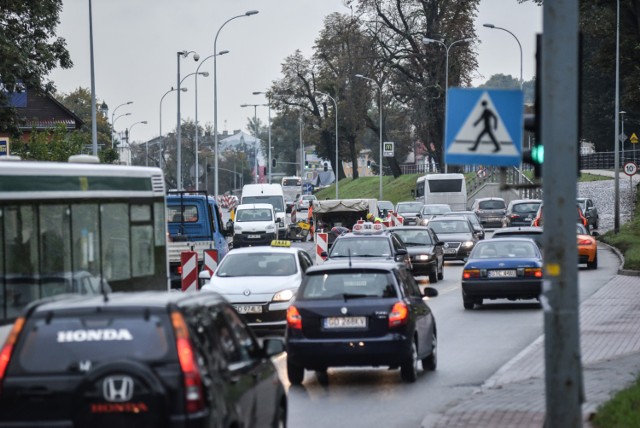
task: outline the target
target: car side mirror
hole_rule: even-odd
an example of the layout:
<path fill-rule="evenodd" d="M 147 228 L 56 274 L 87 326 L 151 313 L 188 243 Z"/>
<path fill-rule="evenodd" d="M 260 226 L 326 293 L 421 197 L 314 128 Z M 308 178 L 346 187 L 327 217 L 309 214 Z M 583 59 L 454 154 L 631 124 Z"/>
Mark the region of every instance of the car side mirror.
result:
<path fill-rule="evenodd" d="M 322 251 L 320 255 L 320 256 L 324 258 L 328 257 L 328 255 L 326 251 Z"/>
<path fill-rule="evenodd" d="M 283 353 L 285 350 L 284 341 L 279 338 L 265 338 L 262 343 L 262 347 L 264 351 L 265 357 L 271 357 Z"/>
<path fill-rule="evenodd" d="M 444 242 L 442 241 L 437 241 L 435 245 L 442 246 L 444 245 Z"/>
<path fill-rule="evenodd" d="M 435 288 L 429 287 L 425 287 L 423 291 L 423 296 L 426 297 L 436 297 L 438 296 L 438 292 Z"/>
<path fill-rule="evenodd" d="M 596 237 L 600 236 L 600 234 L 596 231 L 592 231 L 591 234 L 591 236 Z"/>
<path fill-rule="evenodd" d="M 422 218 L 422 214 L 421 213 L 417 213 L 416 216 L 416 217 L 421 219 Z"/>
<path fill-rule="evenodd" d="M 401 248 L 397 250 L 397 255 L 400 256 L 404 256 L 408 254 L 408 251 L 406 249 L 402 248 Z"/>
<path fill-rule="evenodd" d="M 211 274 L 208 269 L 203 269 L 199 274 L 198 276 L 200 280 L 210 280 L 211 278 Z"/>

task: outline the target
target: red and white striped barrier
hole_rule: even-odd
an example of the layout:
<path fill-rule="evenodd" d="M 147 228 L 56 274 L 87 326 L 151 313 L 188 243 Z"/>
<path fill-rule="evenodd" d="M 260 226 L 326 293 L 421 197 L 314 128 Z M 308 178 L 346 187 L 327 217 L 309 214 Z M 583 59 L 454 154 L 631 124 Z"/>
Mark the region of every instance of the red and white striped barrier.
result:
<path fill-rule="evenodd" d="M 388 220 L 390 227 L 401 226 L 403 226 L 404 218 L 398 214 L 392 211 L 389 211 L 389 215 Z"/>
<path fill-rule="evenodd" d="M 328 252 L 328 233 L 316 233 L 315 241 L 316 243 L 316 257 L 315 261 L 316 265 L 323 263 L 325 260 L 325 258 L 321 256 L 322 252 Z"/>
<path fill-rule="evenodd" d="M 204 250 L 204 269 L 208 270 L 211 276 L 212 276 L 217 266 L 218 255 L 218 251 L 214 249 L 210 249 L 208 250 Z"/>
<path fill-rule="evenodd" d="M 181 264 L 182 268 L 181 285 L 182 291 L 198 291 L 198 264 L 197 253 L 192 251 L 185 251 L 181 253 Z"/>

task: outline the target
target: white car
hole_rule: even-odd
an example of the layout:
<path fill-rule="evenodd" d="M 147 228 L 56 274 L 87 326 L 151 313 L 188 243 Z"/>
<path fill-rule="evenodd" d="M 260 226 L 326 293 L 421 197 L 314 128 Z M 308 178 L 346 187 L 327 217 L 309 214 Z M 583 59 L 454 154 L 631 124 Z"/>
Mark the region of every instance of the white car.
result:
<path fill-rule="evenodd" d="M 317 200 L 316 196 L 314 195 L 301 195 L 298 199 L 297 203 L 296 204 L 296 210 L 300 211 L 301 210 L 308 210 L 310 205 L 311 204 L 313 200 Z"/>
<path fill-rule="evenodd" d="M 247 321 L 256 333 L 272 333 L 283 334 L 286 326 L 286 311 L 294 298 L 307 270 L 314 263 L 307 252 L 300 248 L 290 247 L 290 241 L 275 241 L 272 246 L 241 248 L 230 251 L 221 261 L 210 280 L 202 289 L 216 292 L 224 296 Z"/>

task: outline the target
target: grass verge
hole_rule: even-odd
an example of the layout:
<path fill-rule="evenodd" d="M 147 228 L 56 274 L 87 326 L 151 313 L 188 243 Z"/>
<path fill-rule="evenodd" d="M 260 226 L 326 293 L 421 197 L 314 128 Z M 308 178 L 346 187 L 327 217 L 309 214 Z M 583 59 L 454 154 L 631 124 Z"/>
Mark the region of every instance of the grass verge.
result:
<path fill-rule="evenodd" d="M 600 240 L 616 248 L 624 255 L 625 263 L 623 269 L 640 270 L 640 209 L 636 206 L 633 219 L 626 223 L 621 225 L 619 233 L 615 234 L 613 231 L 609 231 L 599 237 Z"/>
<path fill-rule="evenodd" d="M 609 428 L 613 427 L 620 428 L 634 428 L 640 426 L 640 378 L 635 383 L 635 384 L 628 388 L 619 392 L 609 401 L 601 406 L 591 422 L 595 428 Z"/>

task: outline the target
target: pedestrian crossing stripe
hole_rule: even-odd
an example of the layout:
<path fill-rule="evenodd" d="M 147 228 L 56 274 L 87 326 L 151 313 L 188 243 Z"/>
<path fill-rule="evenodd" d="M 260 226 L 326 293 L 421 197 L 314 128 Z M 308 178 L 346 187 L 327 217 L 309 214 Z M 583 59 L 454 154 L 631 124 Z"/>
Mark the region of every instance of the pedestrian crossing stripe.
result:
<path fill-rule="evenodd" d="M 516 166 L 520 164 L 522 155 L 523 105 L 522 90 L 491 90 L 471 88 L 454 88 L 449 90 L 448 96 L 445 141 L 445 159 L 447 164 L 478 164 L 500 166 Z"/>

